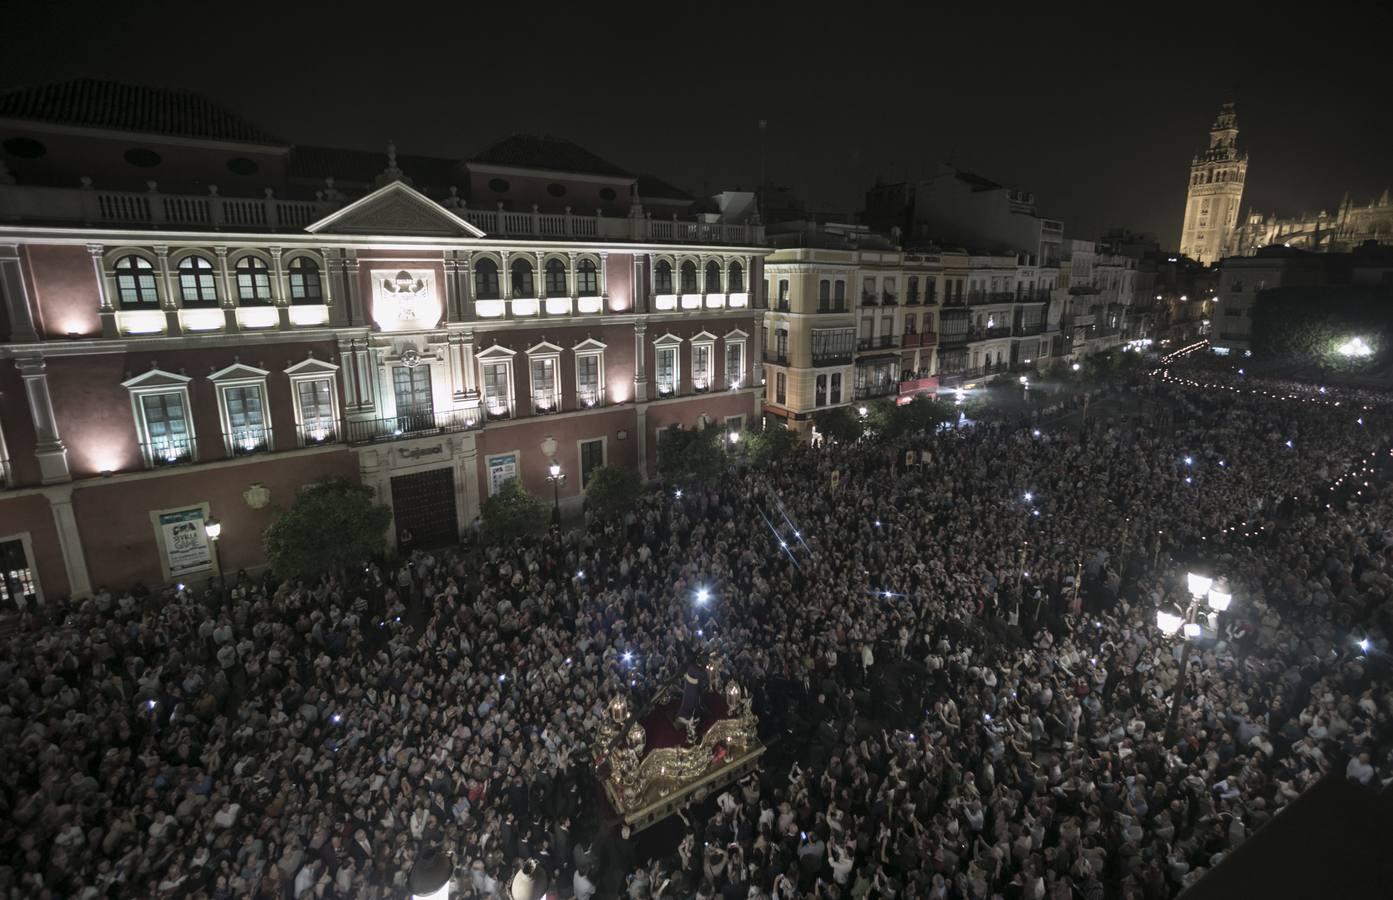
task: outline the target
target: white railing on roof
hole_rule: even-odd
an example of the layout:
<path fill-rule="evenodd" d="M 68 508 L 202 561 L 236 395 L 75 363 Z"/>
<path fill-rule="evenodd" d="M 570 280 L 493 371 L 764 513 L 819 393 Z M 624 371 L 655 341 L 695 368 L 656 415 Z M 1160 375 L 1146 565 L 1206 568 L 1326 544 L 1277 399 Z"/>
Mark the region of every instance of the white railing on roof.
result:
<path fill-rule="evenodd" d="M 153 181 L 146 192 L 97 190 L 85 178 L 83 188 L 69 189 L 0 183 L 0 221 L 73 224 L 122 227 L 145 226 L 197 229 L 300 230 L 341 207 L 342 203 L 328 200 L 281 200 L 268 191 L 261 198 L 223 197 L 212 191 L 208 195 L 164 194 Z M 764 226 L 750 223 L 734 224 L 655 219 L 648 215 L 610 216 L 573 214 L 568 207 L 564 213 L 544 213 L 534 206 L 530 212 L 471 208 L 453 197 L 445 202 L 446 207 L 490 236 L 547 239 L 583 239 L 681 243 L 758 245 L 764 241 Z"/>

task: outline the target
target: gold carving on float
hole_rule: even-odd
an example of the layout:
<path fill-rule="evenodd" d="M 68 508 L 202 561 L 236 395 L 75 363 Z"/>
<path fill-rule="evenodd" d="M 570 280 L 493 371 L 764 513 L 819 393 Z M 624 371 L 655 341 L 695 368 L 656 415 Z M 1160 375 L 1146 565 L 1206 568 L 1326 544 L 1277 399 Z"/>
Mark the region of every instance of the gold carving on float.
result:
<path fill-rule="evenodd" d="M 737 760 L 744 764 L 764 751 L 757 738 L 757 718 L 752 711 L 750 697 L 732 680 L 720 691 L 726 701 L 728 716 L 711 724 L 697 742 L 691 746 L 655 748 L 645 753 L 647 735 L 643 727 L 635 721 L 625 730 L 630 711 L 627 699 L 619 695 L 609 701 L 598 735 L 601 746 L 610 746 L 609 769 L 605 782 L 608 795 L 619 813 L 627 818 L 675 794 L 691 789 L 694 783 L 729 767 Z"/>

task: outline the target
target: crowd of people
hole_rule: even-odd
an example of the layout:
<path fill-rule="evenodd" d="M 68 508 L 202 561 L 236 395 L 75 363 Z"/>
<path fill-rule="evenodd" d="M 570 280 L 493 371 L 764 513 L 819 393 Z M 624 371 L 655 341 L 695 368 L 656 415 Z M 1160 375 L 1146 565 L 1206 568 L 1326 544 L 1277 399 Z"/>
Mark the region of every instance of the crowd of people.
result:
<path fill-rule="evenodd" d="M 1393 702 L 1387 661 L 1393 632 L 1393 496 L 1386 490 L 1392 421 L 1381 406 L 1271 397 L 1255 386 L 1215 391 L 1164 378 L 1139 378 L 1125 388 L 1130 415 L 1098 418 L 1084 426 L 984 424 L 897 441 L 802 449 L 770 469 L 736 465 L 717 483 L 650 490 L 625 516 L 491 547 L 474 543 L 305 581 L 238 578 L 226 597 L 195 589 L 130 590 L 29 609 L 0 662 L 0 891 L 6 897 L 403 898 L 415 860 L 436 849 L 452 854 L 457 898 L 503 898 L 520 861 L 536 859 L 536 881 L 557 898 L 1167 898 L 1193 882 L 1319 779 L 1335 774 L 1377 790 L 1393 779 Z M 682 810 L 680 826 L 633 836 L 604 806 L 593 762 L 607 700 L 622 693 L 640 709 L 656 688 L 712 652 L 753 697 L 767 751 L 760 773 Z M 1170 722 L 1182 640 L 1157 630 L 1156 609 L 1187 598 L 1184 573 L 1197 566 L 1226 579 L 1235 600 L 1195 637 L 1177 720 Z"/>

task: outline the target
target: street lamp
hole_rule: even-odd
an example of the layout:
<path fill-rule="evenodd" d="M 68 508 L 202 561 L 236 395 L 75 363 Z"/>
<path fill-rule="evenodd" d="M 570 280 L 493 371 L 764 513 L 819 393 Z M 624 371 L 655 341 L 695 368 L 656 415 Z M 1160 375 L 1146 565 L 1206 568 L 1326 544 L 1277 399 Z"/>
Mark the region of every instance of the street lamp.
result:
<path fill-rule="evenodd" d="M 554 501 L 552 520 L 553 525 L 559 527 L 561 520 L 559 505 L 559 486 L 565 482 L 566 476 L 562 471 L 559 463 L 554 460 L 549 465 L 547 480 L 553 485 Z"/>
<path fill-rule="evenodd" d="M 1199 621 L 1201 609 L 1206 606 L 1216 614 L 1228 610 L 1233 598 L 1227 580 L 1223 578 L 1215 579 L 1198 572 L 1188 572 L 1186 579 L 1190 600 L 1183 611 L 1171 606 L 1158 609 L 1156 615 L 1157 628 L 1167 637 L 1181 635 L 1184 640 L 1181 650 L 1179 676 L 1172 694 L 1172 702 L 1165 735 L 1167 746 L 1175 741 L 1180 711 L 1187 684 L 1187 671 L 1192 642 L 1202 636 L 1203 629 Z"/>
<path fill-rule="evenodd" d="M 215 566 L 218 572 L 220 592 L 226 598 L 225 578 L 220 557 L 219 539 L 221 534 L 222 525 L 215 517 L 209 516 L 205 521 L 204 527 L 206 535 L 213 547 Z"/>

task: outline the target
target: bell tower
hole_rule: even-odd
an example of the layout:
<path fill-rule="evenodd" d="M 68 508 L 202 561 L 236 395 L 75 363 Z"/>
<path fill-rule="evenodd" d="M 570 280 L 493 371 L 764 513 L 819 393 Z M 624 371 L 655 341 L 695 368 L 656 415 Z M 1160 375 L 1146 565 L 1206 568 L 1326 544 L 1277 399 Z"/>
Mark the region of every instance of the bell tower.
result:
<path fill-rule="evenodd" d="M 1234 103 L 1226 102 L 1211 127 L 1208 149 L 1193 157 L 1180 244 L 1180 252 L 1207 265 L 1240 251 L 1235 244 L 1237 221 L 1247 166 L 1247 155 L 1236 147 L 1238 131 Z"/>

